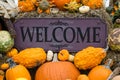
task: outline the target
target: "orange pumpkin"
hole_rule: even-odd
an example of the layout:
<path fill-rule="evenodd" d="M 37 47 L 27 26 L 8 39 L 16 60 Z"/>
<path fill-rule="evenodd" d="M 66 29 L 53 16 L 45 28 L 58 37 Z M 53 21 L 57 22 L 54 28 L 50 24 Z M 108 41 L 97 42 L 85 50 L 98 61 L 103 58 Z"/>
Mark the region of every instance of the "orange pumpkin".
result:
<path fill-rule="evenodd" d="M 69 59 L 69 51 L 65 49 L 62 49 L 58 54 L 58 59 L 62 61 L 64 61 Z"/>
<path fill-rule="evenodd" d="M 53 62 L 49 62 L 45 63 L 39 67 L 37 71 L 36 72 L 35 76 L 35 80 L 64 80 L 68 79 L 72 80 L 76 80 L 77 78 L 80 74 L 79 70 L 75 67 L 73 63 L 66 61 L 56 61 L 57 55 L 58 54 L 54 54 Z"/>
<path fill-rule="evenodd" d="M 70 2 L 72 0 L 53 0 L 55 4 L 60 10 L 64 10 L 64 6 L 65 4 Z M 80 2 L 80 0 L 77 0 L 77 2 Z"/>
<path fill-rule="evenodd" d="M 11 68 L 7 69 L 6 73 L 5 77 L 6 75 L 6 80 L 17 80 L 19 78 L 24 78 L 28 80 L 31 80 L 31 77 L 29 71 L 22 65 L 15 65 L 15 64 L 11 59 L 10 62 L 10 67 Z"/>
<path fill-rule="evenodd" d="M 110 68 L 109 67 L 111 66 L 107 65 L 108 66 L 104 65 L 100 65 L 95 67 L 89 72 L 88 76 L 90 80 L 107 80 L 107 79 L 112 72 Z M 110 63 L 109 61 L 108 63 Z"/>

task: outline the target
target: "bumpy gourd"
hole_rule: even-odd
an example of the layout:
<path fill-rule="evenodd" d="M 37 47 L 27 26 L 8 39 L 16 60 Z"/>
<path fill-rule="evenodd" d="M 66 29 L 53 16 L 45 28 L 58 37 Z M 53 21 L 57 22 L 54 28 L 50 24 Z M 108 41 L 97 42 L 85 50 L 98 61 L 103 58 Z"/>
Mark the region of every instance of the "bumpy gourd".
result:
<path fill-rule="evenodd" d="M 58 59 L 62 61 L 68 60 L 69 58 L 69 51 L 67 49 L 63 49 L 59 51 L 58 55 Z"/>
<path fill-rule="evenodd" d="M 0 68 L 3 70 L 5 70 L 9 68 L 9 64 L 8 63 L 5 63 L 1 64 Z"/>
<path fill-rule="evenodd" d="M 46 53 L 43 48 L 29 48 L 25 49 L 21 51 L 16 55 L 15 55 L 12 57 L 15 62 L 19 64 L 23 65 L 28 68 L 32 68 L 41 64 L 45 62 L 46 58 Z"/>
<path fill-rule="evenodd" d="M 92 9 L 101 9 L 99 8 L 103 7 L 103 0 L 81 0 L 82 4 L 83 4 L 90 7 Z"/>
<path fill-rule="evenodd" d="M 18 6 L 21 12 L 26 12 L 35 10 L 35 6 L 36 0 L 19 0 L 18 2 Z"/>
<path fill-rule="evenodd" d="M 4 30 L 1 30 L 0 33 L 0 52 L 6 52 L 10 50 L 14 45 L 14 38 L 12 38 L 9 32 Z"/>
<path fill-rule="evenodd" d="M 106 55 L 106 51 L 102 48 L 88 47 L 76 53 L 74 59 L 74 63 L 78 69 L 79 67 L 80 71 L 82 68 L 84 70 L 93 68 L 94 67 L 101 63 L 101 62 L 103 59 L 103 57 L 104 59 Z"/>
<path fill-rule="evenodd" d="M 11 50 L 7 52 L 7 56 L 9 57 L 13 57 L 14 55 L 18 54 L 18 50 L 16 48 L 12 48 Z"/>

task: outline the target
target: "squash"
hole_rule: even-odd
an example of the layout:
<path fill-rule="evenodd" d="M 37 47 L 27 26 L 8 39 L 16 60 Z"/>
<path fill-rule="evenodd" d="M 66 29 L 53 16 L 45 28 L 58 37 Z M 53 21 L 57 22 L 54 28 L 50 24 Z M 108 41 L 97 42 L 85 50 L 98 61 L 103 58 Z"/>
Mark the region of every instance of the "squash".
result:
<path fill-rule="evenodd" d="M 74 62 L 74 55 L 70 54 L 68 60 L 69 61 Z"/>
<path fill-rule="evenodd" d="M 76 80 L 77 78 L 80 74 L 79 70 L 74 66 L 74 64 L 68 61 L 57 61 L 57 52 L 56 54 L 55 52 L 54 57 L 52 62 L 47 62 L 41 65 L 36 72 L 35 76 L 35 80 L 65 80 L 67 79 L 72 80 Z"/>
<path fill-rule="evenodd" d="M 49 50 L 48 49 L 47 56 L 47 61 L 51 61 L 53 58 L 53 51 Z"/>
<path fill-rule="evenodd" d="M 103 7 L 103 0 L 81 0 L 81 3 L 86 6 L 88 6 L 92 9 L 99 9 Z"/>
<path fill-rule="evenodd" d="M 18 6 L 21 12 L 26 12 L 35 10 L 35 5 L 36 1 L 34 0 L 35 1 L 31 0 L 19 0 L 18 2 Z"/>
<path fill-rule="evenodd" d="M 11 58 L 7 60 L 9 62 L 10 66 L 10 67 L 11 68 L 7 69 L 5 77 L 6 77 L 6 80 L 17 80 L 19 78 L 25 78 L 27 80 L 31 80 L 31 77 L 29 72 L 26 67 L 25 67 L 22 65 L 16 65 L 12 59 Z"/>
<path fill-rule="evenodd" d="M 88 76 L 85 74 L 80 74 L 77 79 L 78 80 L 89 80 Z"/>
<path fill-rule="evenodd" d="M 62 61 L 68 60 L 69 56 L 69 51 L 67 49 L 63 49 L 59 51 L 58 55 L 58 59 Z"/>
<path fill-rule="evenodd" d="M 53 0 L 54 3 L 57 7 L 58 8 L 61 10 L 64 10 L 64 5 L 70 2 L 72 0 Z M 79 3 L 81 1 L 79 0 L 75 0 Z"/>
<path fill-rule="evenodd" d="M 0 52 L 4 52 L 3 53 L 10 51 L 8 50 L 12 50 L 11 49 L 14 45 L 14 38 L 12 38 L 9 32 L 5 30 L 1 30 L 0 33 Z"/>
<path fill-rule="evenodd" d="M 0 80 L 4 80 L 4 76 L 5 72 L 2 70 L 0 70 Z"/>
<path fill-rule="evenodd" d="M 83 6 L 79 7 L 79 12 L 82 13 L 86 13 L 90 11 L 90 7 L 88 6 Z"/>
<path fill-rule="evenodd" d="M 90 46 L 86 48 L 80 51 L 79 51 L 75 54 L 74 61 L 75 66 L 81 70 L 82 69 L 83 70 L 90 69 L 96 66 L 101 63 L 101 61 L 105 58 L 106 54 L 106 52 L 103 48 L 99 48 Z"/>
<path fill-rule="evenodd" d="M 112 80 L 120 80 L 120 75 L 117 75 L 114 77 L 113 78 Z"/>
<path fill-rule="evenodd" d="M 18 54 L 18 50 L 15 48 L 13 48 L 9 51 L 8 51 L 6 55 L 9 57 L 13 57 L 14 55 Z"/>
<path fill-rule="evenodd" d="M 3 70 L 7 70 L 9 68 L 9 64 L 8 63 L 5 63 L 1 64 L 0 68 Z"/>
<path fill-rule="evenodd" d="M 32 68 L 38 66 L 46 61 L 46 53 L 43 48 L 27 48 L 21 51 L 16 55 L 15 55 L 12 57 L 15 62 L 19 64 L 23 65 L 28 68 Z"/>
<path fill-rule="evenodd" d="M 91 69 L 89 73 L 88 72 L 88 76 L 90 80 L 107 80 L 109 76 L 112 72 L 112 70 L 110 68 L 112 61 L 111 59 L 108 59 L 108 62 L 104 65 L 99 65 Z"/>

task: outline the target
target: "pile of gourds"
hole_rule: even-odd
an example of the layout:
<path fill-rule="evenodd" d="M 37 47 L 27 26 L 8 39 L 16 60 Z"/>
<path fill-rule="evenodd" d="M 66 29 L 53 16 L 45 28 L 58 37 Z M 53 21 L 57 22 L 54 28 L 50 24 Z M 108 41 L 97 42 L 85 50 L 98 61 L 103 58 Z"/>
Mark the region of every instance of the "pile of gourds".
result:
<path fill-rule="evenodd" d="M 43 12 L 50 13 L 54 12 L 52 13 L 56 12 L 55 13 L 59 10 L 65 11 L 76 12 L 85 13 L 89 11 L 91 9 L 99 9 L 103 7 L 104 5 L 103 0 L 38 0 L 40 1 L 36 0 L 19 0 L 18 2 L 18 6 L 21 12 L 38 11 L 36 12 L 41 13 Z M 54 9 L 51 8 L 58 8 L 53 10 Z"/>
<path fill-rule="evenodd" d="M 106 56 L 106 51 L 102 48 L 89 46 L 89 47 L 79 51 L 73 55 L 66 49 L 63 49 L 61 50 L 57 53 L 53 52 L 52 50 L 46 51 L 42 48 L 27 48 L 23 50 L 19 51 L 15 48 L 11 48 L 10 50 L 5 53 L 8 58 L 4 63 L 0 65 L 0 80 L 5 80 L 2 78 L 6 78 L 6 80 L 32 80 L 32 77 L 29 71 L 29 69 L 37 68 L 34 78 L 36 80 L 107 80 L 107 79 L 112 72 L 112 71 L 110 68 L 110 62 L 107 63 L 109 64 L 102 65 L 101 63 Z M 88 73 L 86 74 L 81 72 L 81 70 L 88 71 Z M 111 61 L 110 59 L 109 61 Z"/>

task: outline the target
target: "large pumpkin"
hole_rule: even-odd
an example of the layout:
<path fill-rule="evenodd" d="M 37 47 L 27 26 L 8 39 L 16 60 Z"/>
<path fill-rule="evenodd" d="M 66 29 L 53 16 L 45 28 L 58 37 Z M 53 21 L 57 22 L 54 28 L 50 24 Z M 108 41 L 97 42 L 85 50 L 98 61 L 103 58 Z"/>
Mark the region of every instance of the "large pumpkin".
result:
<path fill-rule="evenodd" d="M 6 71 L 6 75 L 4 76 L 6 76 L 6 80 L 16 80 L 20 78 L 25 78 L 27 80 L 31 80 L 31 77 L 29 71 L 22 65 L 15 65 L 15 64 L 11 59 L 10 61 L 10 68 Z"/>
<path fill-rule="evenodd" d="M 66 61 L 60 61 L 56 62 L 56 60 L 54 63 L 54 61 L 57 57 L 56 53 L 54 56 L 53 62 L 49 62 L 45 63 L 39 67 L 37 71 L 35 76 L 35 80 L 67 80 L 68 79 L 73 80 L 77 80 L 77 78 L 80 74 L 79 70 L 73 65 L 73 63 Z"/>

